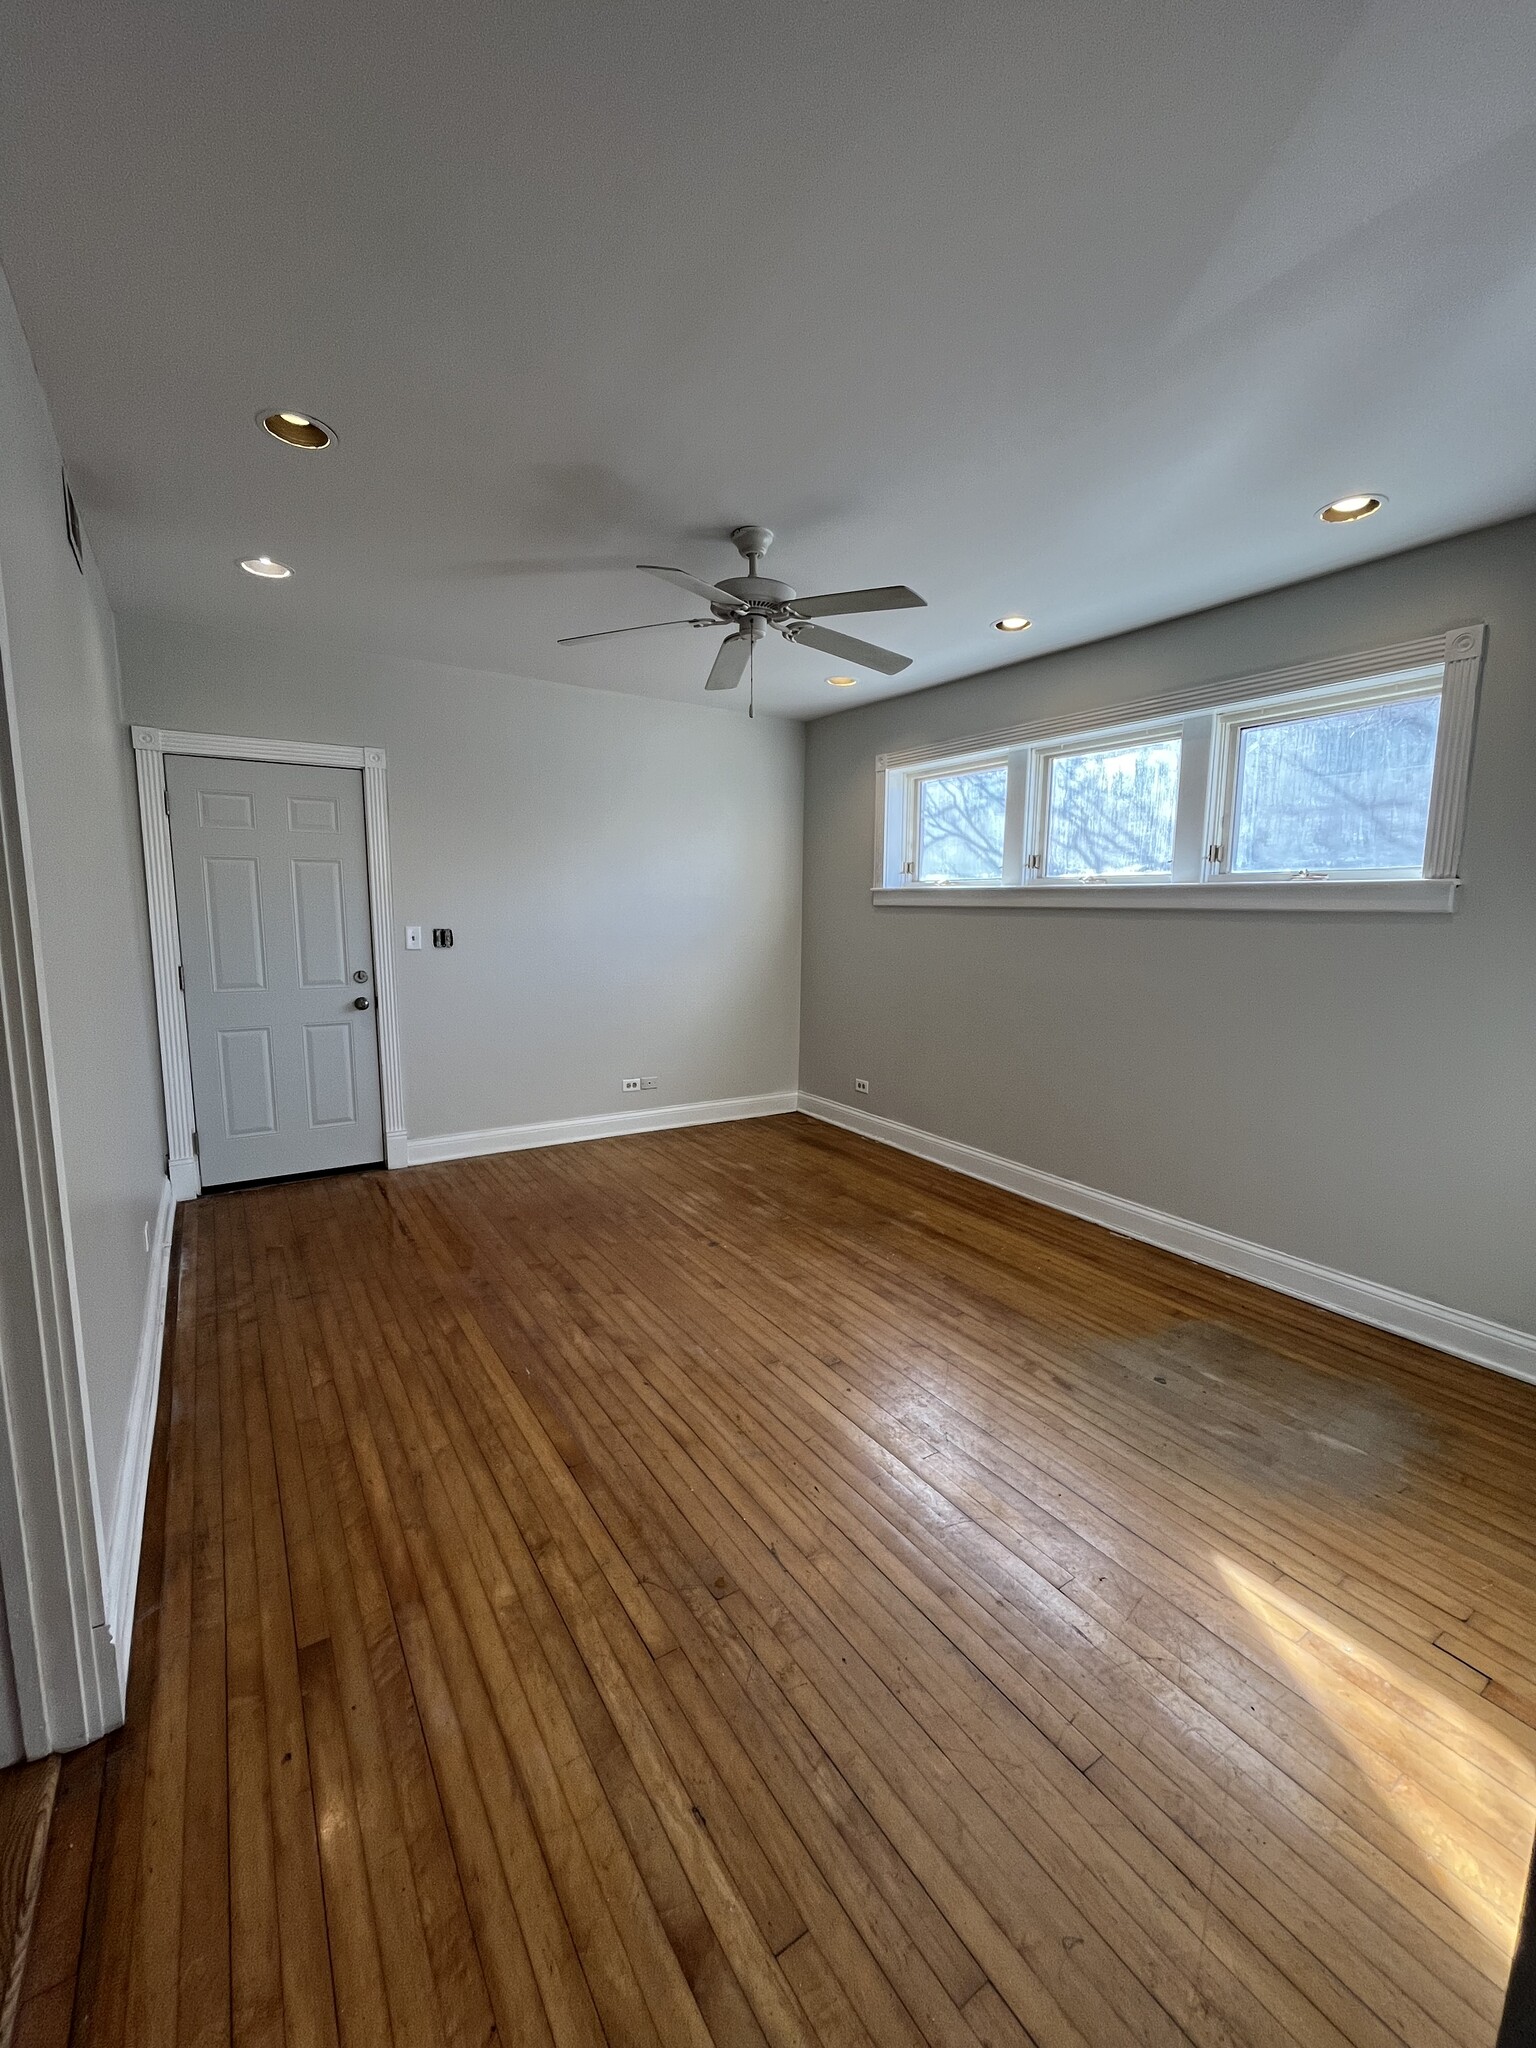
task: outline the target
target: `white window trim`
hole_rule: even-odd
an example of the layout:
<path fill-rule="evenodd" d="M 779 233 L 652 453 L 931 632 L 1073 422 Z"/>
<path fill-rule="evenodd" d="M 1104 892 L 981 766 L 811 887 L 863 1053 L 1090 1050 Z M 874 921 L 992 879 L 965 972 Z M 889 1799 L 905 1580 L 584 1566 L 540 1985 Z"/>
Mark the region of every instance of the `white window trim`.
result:
<path fill-rule="evenodd" d="M 1219 682 L 1192 685 L 1064 724 L 1058 719 L 1028 721 L 968 740 L 889 751 L 877 758 L 873 900 L 877 905 L 1250 911 L 1449 912 L 1455 908 L 1477 698 L 1487 631 L 1479 622 L 1421 640 Z M 1226 872 L 1225 815 L 1232 798 L 1235 729 L 1262 708 L 1302 716 L 1307 700 L 1332 690 L 1334 705 L 1376 701 L 1417 679 L 1439 687 L 1441 704 L 1423 872 L 1278 878 Z M 1172 877 L 1066 880 L 1028 879 L 1029 849 L 1043 850 L 1043 774 L 1049 755 L 1107 742 L 1165 735 L 1182 731 L 1181 788 L 1193 783 L 1206 791 L 1205 806 L 1181 803 Z M 1010 757 L 1030 763 L 1029 775 L 1011 774 L 1004 834 L 1004 881 L 994 884 L 919 884 L 907 870 L 916 857 L 913 788 L 921 777 Z M 1359 686 L 1340 696 L 1339 684 Z"/>

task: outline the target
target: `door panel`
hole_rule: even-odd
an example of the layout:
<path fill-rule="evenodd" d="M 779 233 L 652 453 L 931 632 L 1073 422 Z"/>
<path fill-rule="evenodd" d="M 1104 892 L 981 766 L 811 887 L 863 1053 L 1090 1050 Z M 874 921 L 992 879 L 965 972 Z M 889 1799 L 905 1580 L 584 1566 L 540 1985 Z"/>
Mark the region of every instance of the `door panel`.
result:
<path fill-rule="evenodd" d="M 292 863 L 296 940 L 301 984 L 310 988 L 343 986 L 347 980 L 343 881 L 341 861 L 298 860 Z"/>
<path fill-rule="evenodd" d="M 217 1041 L 225 1126 L 230 1135 L 244 1136 L 276 1130 L 276 1112 L 269 1031 L 260 1028 L 219 1032 Z"/>
<path fill-rule="evenodd" d="M 199 820 L 204 825 L 236 827 L 252 827 L 254 823 L 253 804 L 249 794 L 237 792 L 206 791 L 199 793 Z"/>
<path fill-rule="evenodd" d="M 370 1163 L 382 1155 L 372 945 L 368 909 L 361 775 L 358 771 L 170 756 L 166 773 L 201 1172 L 206 1185 Z"/>
<path fill-rule="evenodd" d="M 305 1047 L 310 1119 L 314 1127 L 352 1123 L 356 1118 L 349 1026 L 344 1023 L 305 1026 Z"/>
<path fill-rule="evenodd" d="M 203 872 L 213 987 L 222 992 L 262 988 L 265 982 L 257 861 L 224 857 L 204 859 Z"/>

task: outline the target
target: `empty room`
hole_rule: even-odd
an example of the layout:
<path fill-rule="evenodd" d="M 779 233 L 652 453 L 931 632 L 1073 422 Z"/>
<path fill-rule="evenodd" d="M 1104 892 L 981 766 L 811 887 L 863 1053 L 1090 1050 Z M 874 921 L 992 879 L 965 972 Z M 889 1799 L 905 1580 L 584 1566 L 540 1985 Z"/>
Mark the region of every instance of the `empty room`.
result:
<path fill-rule="evenodd" d="M 248 1 L 10 0 L 0 35 L 0 2048 L 1536 2048 L 1536 368 L 1536 7 L 1519 0 L 769 0 L 746 11 L 687 0 Z"/>

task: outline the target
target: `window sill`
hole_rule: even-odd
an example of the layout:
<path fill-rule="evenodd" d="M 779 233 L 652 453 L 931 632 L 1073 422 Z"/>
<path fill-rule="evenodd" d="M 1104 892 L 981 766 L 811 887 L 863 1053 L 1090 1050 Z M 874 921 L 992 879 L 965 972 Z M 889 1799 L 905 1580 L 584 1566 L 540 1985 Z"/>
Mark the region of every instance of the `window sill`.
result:
<path fill-rule="evenodd" d="M 1445 914 L 1454 911 L 1458 884 L 1454 879 L 1363 881 L 1210 882 L 1191 884 L 1037 884 L 1025 887 L 951 887 L 911 884 L 901 887 L 874 887 L 871 898 L 876 906 L 1004 907 L 1041 909 L 1194 910 L 1234 913 L 1286 911 L 1313 912 Z"/>

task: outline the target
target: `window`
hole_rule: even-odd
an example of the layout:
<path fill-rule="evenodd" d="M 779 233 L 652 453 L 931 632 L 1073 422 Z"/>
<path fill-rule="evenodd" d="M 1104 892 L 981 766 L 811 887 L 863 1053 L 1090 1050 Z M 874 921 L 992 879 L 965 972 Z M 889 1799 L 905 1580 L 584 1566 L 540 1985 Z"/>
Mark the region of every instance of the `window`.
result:
<path fill-rule="evenodd" d="M 1085 902 L 1204 907 L 1451 909 L 1484 630 L 1478 626 L 1347 662 L 1331 661 L 1234 686 L 1200 685 L 1074 730 L 1030 725 L 963 748 L 882 758 L 877 890 L 882 901 L 941 893 L 966 901 Z"/>
<path fill-rule="evenodd" d="M 1119 877 L 1171 875 L 1181 751 L 1180 735 L 1047 756 L 1043 872 L 1050 879 L 1111 875 Z"/>
<path fill-rule="evenodd" d="M 1437 739 L 1439 692 L 1337 709 L 1311 710 L 1280 719 L 1236 724 L 1231 868 L 1234 873 L 1354 872 L 1419 873 L 1422 868 Z"/>
<path fill-rule="evenodd" d="M 917 790 L 918 877 L 925 883 L 965 881 L 1001 881 L 1003 869 L 1003 843 L 1007 772 L 1002 766 L 920 778 Z"/>

